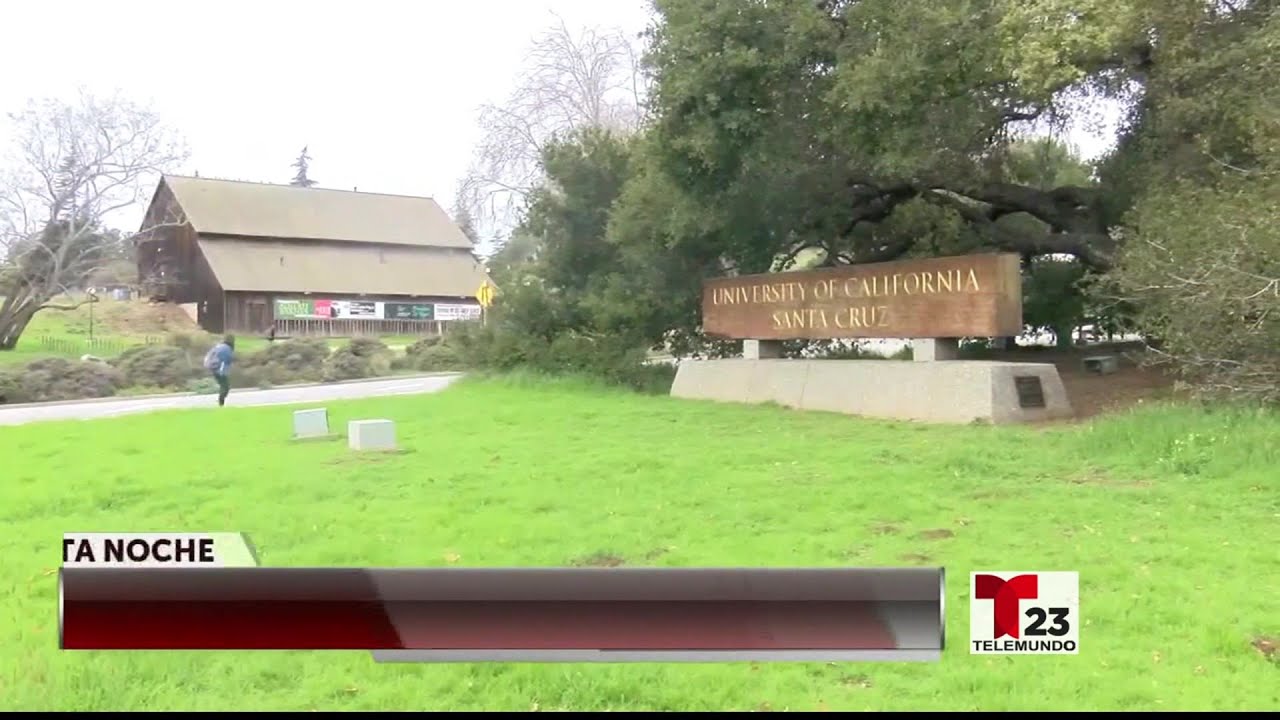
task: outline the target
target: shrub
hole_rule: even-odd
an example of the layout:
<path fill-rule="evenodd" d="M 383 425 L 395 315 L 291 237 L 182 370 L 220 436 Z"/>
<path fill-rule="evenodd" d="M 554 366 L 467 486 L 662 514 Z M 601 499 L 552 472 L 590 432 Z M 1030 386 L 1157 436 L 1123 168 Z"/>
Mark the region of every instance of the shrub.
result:
<path fill-rule="evenodd" d="M 322 379 L 327 382 L 365 378 L 373 375 L 372 358 L 359 355 L 348 345 L 333 352 L 324 362 Z"/>
<path fill-rule="evenodd" d="M 581 375 L 646 392 L 668 392 L 675 368 L 667 363 L 650 364 L 643 344 L 624 337 L 589 334 L 566 329 L 548 340 L 540 336 L 522 333 L 517 328 L 495 322 L 487 326 L 467 324 L 454 331 L 439 347 L 448 348 L 455 353 L 457 367 L 504 371 L 527 369 L 554 375 Z"/>
<path fill-rule="evenodd" d="M 357 337 L 351 339 L 346 346 L 357 356 L 370 358 L 381 355 L 390 355 L 391 351 L 380 339 L 371 337 Z"/>
<path fill-rule="evenodd" d="M 454 371 L 462 369 L 464 366 L 457 350 L 449 345 L 438 345 L 410 357 L 412 361 L 411 367 L 416 370 L 425 372 Z"/>
<path fill-rule="evenodd" d="M 350 340 L 346 345 L 331 353 L 324 363 L 322 374 L 322 379 L 327 382 L 383 376 L 389 374 L 393 366 L 393 352 L 378 338 L 358 337 Z"/>
<path fill-rule="evenodd" d="M 523 332 L 517 327 L 505 327 L 497 321 L 487 325 L 472 323 L 457 323 L 444 342 L 453 347 L 464 367 L 497 370 L 510 370 L 524 366 L 535 368 L 541 365 L 537 357 L 545 348 L 549 341 L 538 334 Z"/>
<path fill-rule="evenodd" d="M 462 369 L 464 365 L 456 347 L 443 341 L 440 336 L 433 336 L 416 341 L 407 347 L 403 358 L 397 358 L 392 367 L 404 368 L 426 372 L 451 371 Z"/>
<path fill-rule="evenodd" d="M 232 380 L 235 385 L 260 387 L 266 384 L 281 384 L 318 381 L 322 379 L 326 360 L 331 352 L 326 340 L 315 338 L 301 338 L 272 343 L 262 350 L 242 357 L 232 368 Z"/>
<path fill-rule="evenodd" d="M 252 367 L 233 366 L 229 376 L 233 387 L 266 389 L 275 386 L 274 378 L 289 378 L 290 372 L 278 365 L 271 365 Z M 287 379 L 280 382 L 301 382 L 303 380 Z M 210 380 L 216 389 L 216 382 Z"/>
<path fill-rule="evenodd" d="M 1201 394 L 1280 403 L 1280 313 L 1274 312 L 1280 293 L 1280 243 L 1276 242 L 1276 227 L 1280 220 L 1280 167 L 1268 173 L 1227 173 L 1216 182 L 1200 181 L 1154 185 L 1130 215 L 1128 231 L 1114 270 L 1106 278 L 1109 292 L 1137 309 L 1137 323 L 1144 333 L 1157 339 L 1146 361 L 1168 363 L 1188 385 Z"/>
<path fill-rule="evenodd" d="M 100 362 L 79 362 L 58 358 L 35 360 L 16 372 L 7 369 L 0 381 L 0 391 L 4 396 L 4 402 L 37 402 L 80 399 L 113 396 L 117 390 L 125 385 L 122 374 L 115 368 Z"/>
<path fill-rule="evenodd" d="M 118 390 L 114 395 L 124 397 L 132 397 L 163 394 L 166 394 L 172 391 L 172 388 L 168 388 L 152 386 L 130 386 Z"/>
<path fill-rule="evenodd" d="M 190 332 L 175 332 L 168 335 L 165 341 L 167 345 L 183 350 L 198 368 L 209 349 L 220 341 L 219 337 L 203 331 L 192 331 Z"/>
<path fill-rule="evenodd" d="M 131 348 L 114 360 L 113 364 L 123 375 L 126 385 L 143 385 L 155 387 L 180 388 L 203 371 L 198 360 L 193 361 L 185 349 L 171 345 L 149 345 Z"/>
<path fill-rule="evenodd" d="M 0 367 L 0 404 L 30 402 L 21 380 L 22 369 L 17 367 Z"/>
<path fill-rule="evenodd" d="M 404 353 L 409 356 L 415 355 L 439 346 L 444 342 L 444 337 L 437 335 L 424 337 L 407 346 Z"/>
<path fill-rule="evenodd" d="M 219 389 L 216 381 L 212 377 L 206 376 L 189 380 L 184 389 L 187 392 L 202 394 L 212 394 L 218 392 Z"/>

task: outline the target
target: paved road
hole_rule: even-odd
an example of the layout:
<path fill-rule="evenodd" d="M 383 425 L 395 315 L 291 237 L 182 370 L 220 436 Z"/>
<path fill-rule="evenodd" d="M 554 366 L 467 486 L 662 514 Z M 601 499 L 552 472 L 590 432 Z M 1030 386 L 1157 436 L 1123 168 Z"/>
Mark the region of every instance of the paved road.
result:
<path fill-rule="evenodd" d="M 437 392 L 461 376 L 455 374 L 429 377 L 384 379 L 340 384 L 279 388 L 267 390 L 233 390 L 227 402 L 228 406 L 255 406 L 318 402 L 344 399 Z M 103 418 L 165 409 L 216 407 L 216 395 L 206 395 L 142 398 L 128 398 L 56 404 L 6 407 L 0 405 L 0 426 L 52 420 Z"/>

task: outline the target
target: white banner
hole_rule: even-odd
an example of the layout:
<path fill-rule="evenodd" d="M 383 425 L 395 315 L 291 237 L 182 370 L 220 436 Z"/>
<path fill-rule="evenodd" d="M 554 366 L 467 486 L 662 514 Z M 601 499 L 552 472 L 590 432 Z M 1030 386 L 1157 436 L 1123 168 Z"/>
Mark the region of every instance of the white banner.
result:
<path fill-rule="evenodd" d="M 435 304 L 434 319 L 440 321 L 452 321 L 479 320 L 481 317 L 481 307 L 477 305 L 453 304 Z"/>
<path fill-rule="evenodd" d="M 331 305 L 336 311 L 332 316 L 341 319 L 376 319 L 380 317 L 380 309 L 376 301 L 357 301 L 341 300 L 339 301 L 332 301 Z"/>

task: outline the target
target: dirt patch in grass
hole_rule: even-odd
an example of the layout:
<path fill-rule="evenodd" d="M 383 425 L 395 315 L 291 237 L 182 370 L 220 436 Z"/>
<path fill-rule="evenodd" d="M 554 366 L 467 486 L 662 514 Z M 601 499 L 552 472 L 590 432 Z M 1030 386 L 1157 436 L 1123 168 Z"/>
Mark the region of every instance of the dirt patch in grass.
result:
<path fill-rule="evenodd" d="M 352 451 L 346 454 L 336 456 L 323 461 L 329 465 L 352 465 L 373 464 L 389 460 L 399 456 L 412 453 L 412 449 L 402 448 L 397 449 Z M 338 435 L 325 440 L 346 440 L 345 436 Z"/>
<path fill-rule="evenodd" d="M 855 674 L 841 677 L 840 683 L 847 687 L 853 687 L 866 689 L 872 687 L 872 681 L 870 677 L 864 674 Z"/>
<path fill-rule="evenodd" d="M 932 561 L 932 557 L 926 554 L 918 553 L 909 553 L 899 556 L 901 561 L 911 563 L 929 563 Z"/>
<path fill-rule="evenodd" d="M 658 547 L 660 548 L 655 548 L 645 553 L 642 558 L 647 561 L 652 561 L 656 560 L 672 551 L 675 548 L 669 547 Z"/>
<path fill-rule="evenodd" d="M 129 335 L 137 335 L 162 334 L 172 332 L 189 332 L 197 329 L 196 325 L 186 313 L 176 304 L 136 300 L 134 301 L 104 301 L 97 304 L 95 314 L 103 326 L 118 334 Z"/>
<path fill-rule="evenodd" d="M 1051 421 L 1043 424 L 1052 425 L 1083 420 L 1107 413 L 1121 411 L 1140 404 L 1172 397 L 1174 393 L 1174 379 L 1162 369 L 1139 366 L 1145 351 L 1139 343 L 1116 343 L 1079 348 L 1064 349 L 1050 348 L 1023 348 L 1007 351 L 991 351 L 981 354 L 980 359 L 1019 362 L 1052 363 L 1057 368 L 1074 411 L 1074 417 L 1067 420 Z M 1109 355 L 1117 358 L 1117 370 L 1113 373 L 1102 375 L 1086 372 L 1083 358 Z"/>
<path fill-rule="evenodd" d="M 1280 662 L 1280 637 L 1266 636 L 1258 636 L 1252 639 L 1250 644 L 1269 661 L 1276 662 Z"/>
<path fill-rule="evenodd" d="M 924 531 L 918 534 L 918 539 L 931 540 L 939 540 L 954 537 L 955 533 L 948 529 L 943 529 L 932 529 Z"/>
<path fill-rule="evenodd" d="M 590 555 L 578 558 L 570 561 L 570 565 L 576 567 L 619 567 L 625 564 L 625 559 L 615 554 L 602 552 L 598 552 Z"/>
<path fill-rule="evenodd" d="M 1090 468 L 1075 476 L 1068 479 L 1069 484 L 1080 485 L 1089 485 L 1110 487 L 1143 488 L 1151 487 L 1151 482 L 1143 480 L 1121 480 L 1112 476 L 1105 471 L 1094 468 Z"/>
<path fill-rule="evenodd" d="M 901 530 L 897 525 L 890 523 L 878 523 L 871 526 L 871 533 L 878 535 L 888 535 L 897 533 Z"/>

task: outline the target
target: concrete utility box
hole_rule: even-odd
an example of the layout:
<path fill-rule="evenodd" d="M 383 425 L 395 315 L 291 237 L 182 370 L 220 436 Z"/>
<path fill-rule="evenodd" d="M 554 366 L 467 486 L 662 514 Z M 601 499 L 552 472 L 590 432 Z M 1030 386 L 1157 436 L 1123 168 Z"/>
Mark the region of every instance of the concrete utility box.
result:
<path fill-rule="evenodd" d="M 1086 372 L 1097 374 L 1108 374 L 1116 372 L 1118 368 L 1118 359 L 1114 356 L 1093 356 L 1084 358 L 1083 362 Z"/>
<path fill-rule="evenodd" d="M 349 421 L 348 438 L 350 448 L 356 450 L 390 450 L 396 448 L 394 423 L 390 420 L 381 419 Z"/>
<path fill-rule="evenodd" d="M 327 409 L 323 408 L 295 411 L 293 415 L 293 435 L 295 439 L 324 437 L 329 435 L 329 429 L 327 413 Z"/>

